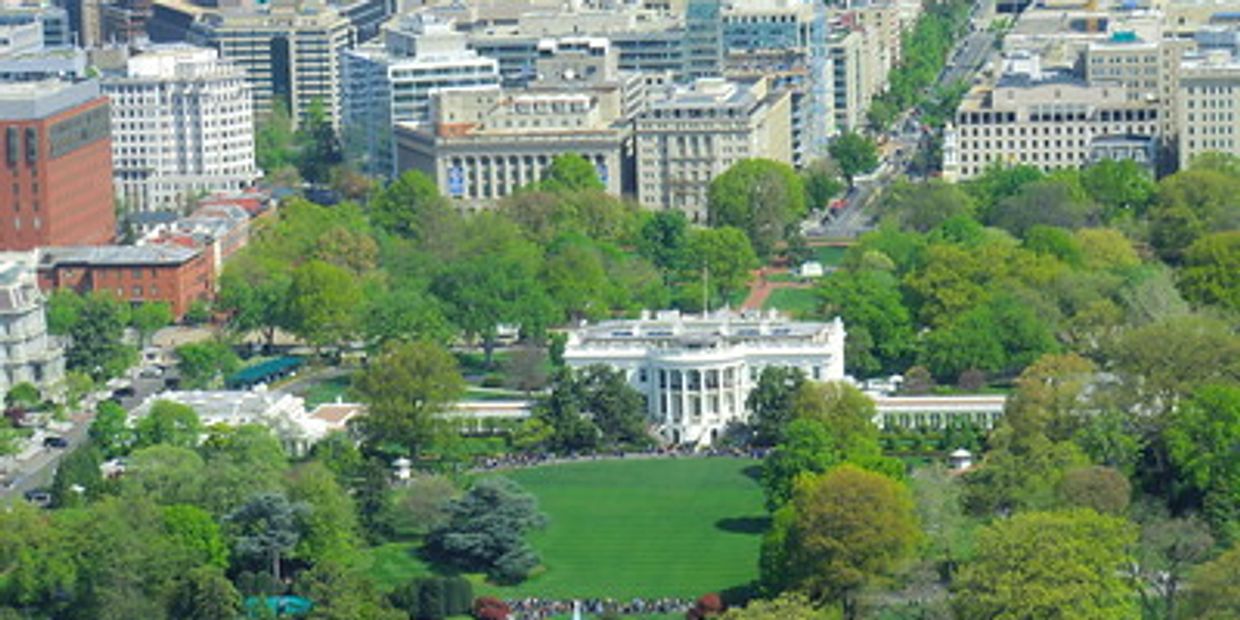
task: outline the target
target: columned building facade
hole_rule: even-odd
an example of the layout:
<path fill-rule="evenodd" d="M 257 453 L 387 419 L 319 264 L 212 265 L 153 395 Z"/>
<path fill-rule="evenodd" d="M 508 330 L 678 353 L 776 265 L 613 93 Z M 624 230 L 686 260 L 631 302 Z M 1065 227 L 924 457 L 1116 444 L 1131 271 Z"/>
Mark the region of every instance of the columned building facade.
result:
<path fill-rule="evenodd" d="M 844 325 L 838 318 L 830 322 L 792 322 L 774 313 L 735 313 L 724 311 L 704 316 L 669 311 L 645 315 L 639 320 L 609 321 L 580 328 L 569 334 L 565 358 L 570 367 L 583 368 L 601 364 L 623 371 L 631 385 L 644 396 L 648 418 L 658 436 L 672 445 L 708 446 L 718 439 L 729 424 L 746 422 L 750 416 L 745 402 L 766 367 L 787 367 L 800 369 L 811 382 L 844 380 Z"/>

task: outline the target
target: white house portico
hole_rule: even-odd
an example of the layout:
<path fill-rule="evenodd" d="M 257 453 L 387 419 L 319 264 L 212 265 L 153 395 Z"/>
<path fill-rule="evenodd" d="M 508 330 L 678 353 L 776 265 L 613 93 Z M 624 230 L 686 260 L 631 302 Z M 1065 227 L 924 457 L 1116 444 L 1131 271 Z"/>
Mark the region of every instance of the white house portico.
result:
<path fill-rule="evenodd" d="M 792 322 L 774 312 L 737 314 L 726 310 L 703 316 L 665 311 L 633 320 L 609 321 L 582 327 L 570 333 L 564 360 L 573 368 L 602 364 L 624 371 L 630 384 L 645 397 L 648 416 L 662 438 L 671 444 L 710 445 L 729 423 L 748 421 L 747 398 L 764 368 L 771 366 L 800 368 L 811 381 L 844 380 L 844 326 L 838 318 L 830 322 Z"/>

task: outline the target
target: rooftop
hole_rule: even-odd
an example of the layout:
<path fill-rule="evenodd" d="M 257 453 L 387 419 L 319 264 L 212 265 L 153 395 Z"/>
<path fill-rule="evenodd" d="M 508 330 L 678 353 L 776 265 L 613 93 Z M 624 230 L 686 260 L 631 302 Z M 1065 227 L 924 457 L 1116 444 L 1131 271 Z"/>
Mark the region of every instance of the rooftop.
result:
<path fill-rule="evenodd" d="M 56 79 L 47 79 L 38 81 L 22 82 L 6 82 L 0 89 L 0 120 L 21 120 L 46 118 L 100 97 L 99 83 L 93 80 L 78 82 L 72 82 Z"/>
<path fill-rule="evenodd" d="M 843 324 L 839 319 L 829 322 L 811 322 L 793 321 L 774 311 L 737 313 L 729 310 L 722 310 L 707 315 L 683 314 L 678 311 L 660 311 L 653 314 L 647 313 L 637 320 L 612 320 L 584 326 L 576 331 L 570 341 L 580 345 L 599 344 L 615 344 L 630 342 L 663 346 L 692 346 L 727 341 L 803 341 L 826 335 L 843 335 Z"/>
<path fill-rule="evenodd" d="M 39 265 L 44 266 L 57 266 L 63 264 L 86 264 L 94 266 L 167 265 L 180 265 L 199 255 L 200 250 L 170 245 L 145 245 L 143 246 L 76 246 L 44 248 L 40 250 Z"/>

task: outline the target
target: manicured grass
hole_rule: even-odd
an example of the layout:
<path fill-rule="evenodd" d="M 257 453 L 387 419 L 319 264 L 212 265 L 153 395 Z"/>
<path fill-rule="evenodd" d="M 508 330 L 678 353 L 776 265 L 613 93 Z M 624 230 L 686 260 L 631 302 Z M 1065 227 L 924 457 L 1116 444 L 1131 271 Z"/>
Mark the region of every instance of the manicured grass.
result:
<path fill-rule="evenodd" d="M 836 266 L 840 265 L 848 248 L 844 247 L 830 246 L 823 246 L 815 248 L 815 259 L 824 266 Z"/>
<path fill-rule="evenodd" d="M 346 402 L 352 400 L 350 390 L 352 378 L 349 374 L 330 378 L 308 385 L 302 390 L 301 395 L 305 400 L 306 408 L 312 408 L 320 404 L 335 402 L 339 396 Z"/>
<path fill-rule="evenodd" d="M 524 583 L 506 588 L 478 582 L 477 591 L 504 597 L 534 596 L 560 598 L 597 596 L 615 598 L 675 596 L 690 598 L 709 592 L 745 586 L 755 578 L 760 537 L 767 525 L 759 486 L 744 470 L 757 464 L 753 461 L 730 459 L 685 459 L 581 462 L 505 473 L 537 496 L 551 523 L 530 539 L 542 556 L 545 570 Z"/>
<path fill-rule="evenodd" d="M 782 288 L 773 290 L 765 302 L 763 307 L 768 309 L 773 308 L 795 315 L 799 315 L 812 312 L 817 309 L 818 300 L 813 289 L 797 288 Z"/>

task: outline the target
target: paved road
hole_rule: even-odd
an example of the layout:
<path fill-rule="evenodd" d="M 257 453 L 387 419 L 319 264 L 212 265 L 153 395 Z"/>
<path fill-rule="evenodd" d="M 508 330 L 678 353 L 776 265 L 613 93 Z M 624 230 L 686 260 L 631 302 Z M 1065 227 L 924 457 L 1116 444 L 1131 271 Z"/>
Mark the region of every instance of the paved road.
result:
<path fill-rule="evenodd" d="M 24 493 L 30 490 L 49 486 L 61 459 L 83 443 L 93 414 L 84 412 L 71 416 L 72 428 L 62 433 L 50 431 L 46 434 L 64 437 L 69 443 L 68 448 L 41 448 L 32 458 L 15 464 L 13 476 L 0 491 L 0 504 L 7 505 L 24 498 Z"/>

